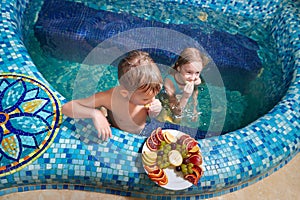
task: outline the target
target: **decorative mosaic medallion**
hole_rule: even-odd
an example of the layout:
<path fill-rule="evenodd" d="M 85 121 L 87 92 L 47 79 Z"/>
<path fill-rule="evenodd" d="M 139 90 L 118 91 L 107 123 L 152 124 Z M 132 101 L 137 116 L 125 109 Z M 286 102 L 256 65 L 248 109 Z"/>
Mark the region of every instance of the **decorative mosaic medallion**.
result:
<path fill-rule="evenodd" d="M 36 159 L 50 146 L 58 132 L 58 128 L 62 118 L 60 111 L 60 103 L 57 97 L 42 83 L 34 78 L 18 74 L 0 74 L 0 177 L 13 173 L 25 167 Z"/>

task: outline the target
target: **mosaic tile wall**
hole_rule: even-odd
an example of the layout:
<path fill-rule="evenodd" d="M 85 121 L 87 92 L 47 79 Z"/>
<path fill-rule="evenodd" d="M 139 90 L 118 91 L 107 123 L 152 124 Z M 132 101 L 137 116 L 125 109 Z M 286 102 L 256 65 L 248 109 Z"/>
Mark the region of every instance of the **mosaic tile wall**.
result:
<path fill-rule="evenodd" d="M 0 101 L 0 137 L 1 141 L 0 150 L 0 196 L 10 193 L 32 190 L 57 189 L 66 189 L 99 192 L 127 196 L 158 199 L 183 198 L 192 196 L 198 199 L 212 197 L 238 190 L 258 181 L 278 170 L 299 152 L 300 126 L 300 100 L 300 41 L 299 4 L 295 1 L 249 1 L 244 4 L 240 1 L 229 0 L 219 1 L 189 1 L 190 4 L 202 6 L 221 11 L 225 14 L 233 14 L 256 19 L 267 28 L 271 28 L 270 35 L 276 39 L 279 52 L 283 61 L 282 70 L 286 73 L 284 78 L 291 81 L 288 92 L 279 103 L 267 114 L 245 128 L 217 137 L 199 140 L 204 159 L 205 172 L 198 187 L 194 186 L 182 191 L 171 191 L 163 189 L 148 179 L 142 168 L 139 151 L 145 141 L 144 137 L 129 134 L 113 128 L 113 138 L 107 142 L 101 143 L 94 137 L 93 128 L 88 120 L 74 120 L 60 116 L 60 107 L 66 100 L 52 88 L 36 69 L 23 45 L 20 26 L 22 15 L 28 2 L 20 0 L 7 0 L 1 2 L 0 31 L 1 56 L 0 61 Z"/>

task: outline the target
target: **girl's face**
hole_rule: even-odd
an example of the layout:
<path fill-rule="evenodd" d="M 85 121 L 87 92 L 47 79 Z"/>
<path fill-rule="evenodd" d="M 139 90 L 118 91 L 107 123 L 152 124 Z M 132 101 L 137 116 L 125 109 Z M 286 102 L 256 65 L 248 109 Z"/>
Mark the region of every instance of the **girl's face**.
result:
<path fill-rule="evenodd" d="M 184 80 L 185 81 L 191 82 L 194 81 L 200 77 L 201 72 L 203 68 L 203 67 L 202 63 L 197 62 L 193 62 L 191 63 L 187 63 L 183 65 L 179 68 L 179 72 L 181 76 Z"/>

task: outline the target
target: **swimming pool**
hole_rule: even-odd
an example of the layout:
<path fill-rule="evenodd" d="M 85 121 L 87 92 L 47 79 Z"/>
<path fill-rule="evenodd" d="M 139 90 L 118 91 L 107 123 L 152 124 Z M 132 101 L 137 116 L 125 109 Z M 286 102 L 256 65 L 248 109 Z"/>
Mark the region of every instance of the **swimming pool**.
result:
<path fill-rule="evenodd" d="M 21 21 L 24 10 L 29 3 L 25 1 L 6 1 L 2 3 L 1 34 L 1 44 L 2 48 L 0 64 L 2 73 L 10 73 L 1 76 L 2 111 L 1 116 L 1 164 L 1 194 L 43 189 L 71 189 L 109 193 L 130 196 L 159 198 L 163 196 L 193 196 L 204 198 L 216 196 L 245 187 L 267 176 L 288 162 L 299 150 L 299 71 L 299 12 L 294 1 L 281 2 L 253 1 L 246 4 L 236 1 L 229 2 L 201 1 L 190 2 L 192 6 L 200 5 L 205 8 L 209 8 L 222 14 L 255 19 L 264 28 L 270 30 L 270 34 L 277 43 L 278 52 L 282 59 L 282 65 L 283 77 L 289 87 L 284 97 L 270 112 L 244 128 L 220 136 L 199 140 L 204 157 L 205 166 L 205 174 L 201 180 L 199 187 L 192 187 L 184 191 L 167 191 L 158 187 L 147 179 L 140 165 L 139 150 L 146 138 L 135 136 L 113 129 L 114 136 L 110 142 L 98 145 L 92 135 L 83 136 L 77 133 L 75 129 L 88 132 L 89 127 L 87 122 L 83 121 L 79 122 L 66 118 L 60 119 L 59 106 L 67 100 L 57 92 L 44 78 L 38 71 L 23 45 L 21 33 L 27 30 L 21 30 Z M 30 133 L 39 128 L 26 125 L 33 120 L 39 125 L 46 125 L 52 128 L 43 132 L 44 137 L 32 136 L 24 133 Z M 10 151 L 3 139 L 15 141 L 14 151 Z M 16 131 L 24 131 L 22 137 L 12 133 Z M 254 33 L 257 29 L 245 25 L 240 29 L 253 28 Z M 98 7 L 97 3 L 90 3 L 90 7 Z M 29 112 L 33 113 L 22 122 Z M 19 107 L 17 111 L 11 108 Z M 36 147 L 41 150 L 35 152 Z M 178 6 L 174 0 L 174 6 Z"/>
<path fill-rule="evenodd" d="M 195 46 L 208 54 L 212 60 L 205 69 L 201 76 L 206 83 L 201 85 L 200 91 L 197 99 L 198 103 L 197 110 L 198 115 L 197 120 L 191 120 L 192 111 L 186 111 L 187 117 L 183 117 L 180 121 L 180 125 L 195 128 L 197 132 L 195 138 L 201 139 L 207 136 L 206 132 L 219 132 L 212 125 L 221 127 L 220 132 L 224 134 L 247 125 L 269 111 L 279 100 L 287 90 L 287 85 L 282 79 L 282 73 L 279 59 L 274 46 L 274 41 L 264 39 L 267 31 L 257 34 L 247 31 L 237 34 L 238 30 L 226 32 L 226 19 L 219 17 L 217 13 L 210 11 L 208 18 L 200 24 L 194 23 L 187 24 L 186 20 L 174 10 L 169 14 L 173 16 L 172 20 L 177 22 L 168 22 L 160 15 L 157 21 L 142 18 L 134 15 L 142 15 L 141 11 L 124 8 L 124 13 L 117 13 L 110 11 L 91 8 L 79 2 L 61 1 L 45 1 L 42 8 L 34 5 L 25 13 L 24 23 L 33 28 L 26 31 L 25 45 L 38 69 L 54 88 L 69 100 L 76 97 L 76 94 L 82 92 L 81 97 L 113 87 L 117 84 L 117 73 L 115 60 L 112 64 L 101 61 L 110 57 L 117 60 L 119 55 L 115 55 L 118 49 L 141 48 L 150 53 L 161 69 L 164 78 L 169 67 L 175 62 L 177 52 L 187 46 Z M 100 49 L 96 56 L 98 64 L 85 66 L 93 53 L 92 49 Z M 166 102 L 166 110 L 157 118 L 164 123 L 170 116 Z M 200 11 L 195 9 L 186 14 L 197 16 L 199 12 L 203 15 L 210 10 Z M 89 88 L 94 88 L 97 80 L 100 80 L 96 90 L 87 92 Z M 106 49 L 112 49 L 107 57 L 100 55 L 105 54 Z M 158 95 L 163 103 L 163 91 Z M 252 34 L 256 41 L 246 36 Z M 102 8 L 109 8 L 107 4 L 102 4 Z M 219 26 L 215 25 L 220 21 L 224 21 Z M 250 20 L 243 23 L 256 23 Z M 100 48 L 104 44 L 108 45 L 104 48 Z M 262 55 L 260 61 L 258 54 Z M 126 41 L 125 45 L 122 40 Z"/>

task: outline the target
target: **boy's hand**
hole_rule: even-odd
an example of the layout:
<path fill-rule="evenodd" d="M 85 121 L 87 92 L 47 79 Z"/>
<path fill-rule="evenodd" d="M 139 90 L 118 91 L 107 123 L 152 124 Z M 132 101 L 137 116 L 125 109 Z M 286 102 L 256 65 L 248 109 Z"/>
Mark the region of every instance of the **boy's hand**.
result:
<path fill-rule="evenodd" d="M 107 120 L 105 116 L 99 111 L 100 112 L 96 112 L 94 117 L 93 118 L 93 122 L 96 129 L 98 133 L 98 134 L 99 139 L 102 135 L 102 140 L 106 141 L 107 139 L 112 137 L 112 135 L 110 125 Z"/>
<path fill-rule="evenodd" d="M 194 89 L 194 82 L 188 82 L 185 86 L 183 91 L 183 95 L 185 98 L 189 98 L 192 94 Z"/>
<path fill-rule="evenodd" d="M 150 117 L 154 117 L 158 116 L 162 108 L 161 102 L 157 99 L 154 99 L 153 103 L 152 101 L 148 109 L 148 113 Z"/>

